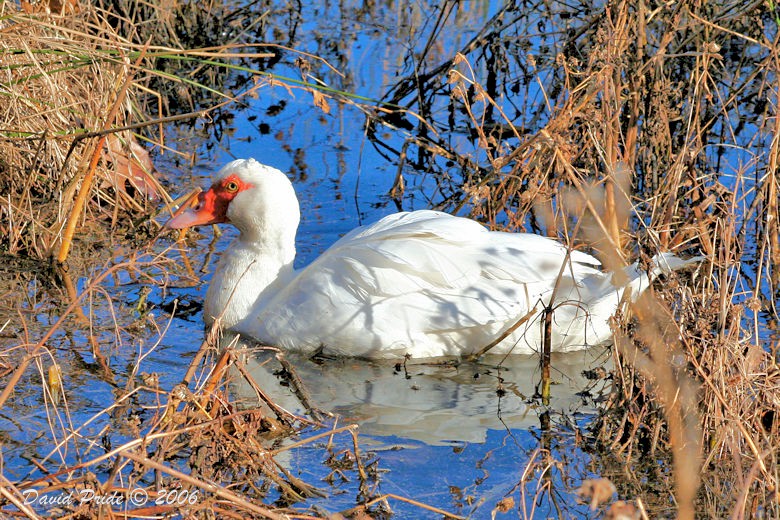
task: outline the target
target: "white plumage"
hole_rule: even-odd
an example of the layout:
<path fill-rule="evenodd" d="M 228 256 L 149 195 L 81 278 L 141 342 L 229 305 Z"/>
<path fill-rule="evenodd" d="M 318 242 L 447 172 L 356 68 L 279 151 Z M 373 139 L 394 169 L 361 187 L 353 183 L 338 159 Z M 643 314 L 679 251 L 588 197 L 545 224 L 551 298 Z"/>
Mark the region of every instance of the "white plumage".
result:
<path fill-rule="evenodd" d="M 614 287 L 611 274 L 598 270 L 599 261 L 583 252 L 569 251 L 560 243 L 537 235 L 489 231 L 475 221 L 433 211 L 419 211 L 390 215 L 373 224 L 352 230 L 303 270 L 293 271 L 295 233 L 299 219 L 298 202 L 291 184 L 283 173 L 250 159 L 231 162 L 222 169 L 210 191 L 202 195 L 199 206 L 176 217 L 167 225 L 178 228 L 214 222 L 232 222 L 241 233 L 220 258 L 205 300 L 204 318 L 208 324 L 219 316 L 226 328 L 290 351 L 366 357 L 465 355 L 480 351 L 536 308 L 536 312 L 493 348 L 490 352 L 526 354 L 542 349 L 542 311 L 555 292 L 552 333 L 552 350 L 569 351 L 607 343 L 612 336 L 608 321 L 620 304 L 625 287 Z M 648 274 L 631 265 L 625 271 L 634 297 L 647 287 L 652 277 L 687 264 L 669 253 L 656 256 L 657 266 Z"/>

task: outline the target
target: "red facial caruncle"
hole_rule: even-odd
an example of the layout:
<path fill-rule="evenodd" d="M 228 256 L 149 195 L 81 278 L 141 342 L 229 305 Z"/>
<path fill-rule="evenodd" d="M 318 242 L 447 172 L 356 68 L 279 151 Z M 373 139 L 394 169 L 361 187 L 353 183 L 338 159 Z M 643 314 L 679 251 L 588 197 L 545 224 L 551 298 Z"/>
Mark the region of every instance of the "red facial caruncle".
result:
<path fill-rule="evenodd" d="M 188 208 L 167 222 L 166 226 L 175 229 L 181 229 L 199 225 L 204 225 L 229 222 L 227 215 L 229 204 L 237 194 L 252 187 L 252 184 L 245 182 L 236 174 L 231 174 L 217 182 L 207 191 L 199 194 L 197 203 L 194 207 Z"/>

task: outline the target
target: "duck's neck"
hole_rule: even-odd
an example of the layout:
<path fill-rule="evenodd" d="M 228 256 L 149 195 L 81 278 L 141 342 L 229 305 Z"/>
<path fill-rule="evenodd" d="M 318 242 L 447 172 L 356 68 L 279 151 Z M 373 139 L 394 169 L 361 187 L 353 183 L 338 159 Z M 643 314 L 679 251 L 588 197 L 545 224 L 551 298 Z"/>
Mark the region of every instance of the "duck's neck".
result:
<path fill-rule="evenodd" d="M 294 229 L 293 233 L 277 234 L 270 233 L 263 238 L 255 234 L 244 233 L 231 244 L 219 260 L 207 292 L 203 310 L 204 319 L 209 326 L 215 319 L 220 318 L 223 327 L 232 328 L 251 313 L 255 312 L 294 276 L 293 263 L 295 256 Z"/>

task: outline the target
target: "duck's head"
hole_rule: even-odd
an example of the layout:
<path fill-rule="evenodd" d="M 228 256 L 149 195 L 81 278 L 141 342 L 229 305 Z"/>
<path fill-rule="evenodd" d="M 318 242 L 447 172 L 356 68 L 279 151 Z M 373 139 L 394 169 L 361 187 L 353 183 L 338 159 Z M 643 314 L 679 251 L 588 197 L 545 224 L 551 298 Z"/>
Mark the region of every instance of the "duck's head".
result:
<path fill-rule="evenodd" d="M 293 237 L 300 218 L 298 201 L 291 183 L 285 174 L 274 168 L 262 164 L 253 159 L 239 159 L 226 164 L 219 172 L 214 183 L 209 190 L 199 194 L 197 205 L 184 211 L 170 220 L 165 226 L 175 229 L 181 229 L 199 225 L 222 223 L 232 223 L 241 233 L 243 239 L 253 240 L 284 229 L 292 229 Z"/>

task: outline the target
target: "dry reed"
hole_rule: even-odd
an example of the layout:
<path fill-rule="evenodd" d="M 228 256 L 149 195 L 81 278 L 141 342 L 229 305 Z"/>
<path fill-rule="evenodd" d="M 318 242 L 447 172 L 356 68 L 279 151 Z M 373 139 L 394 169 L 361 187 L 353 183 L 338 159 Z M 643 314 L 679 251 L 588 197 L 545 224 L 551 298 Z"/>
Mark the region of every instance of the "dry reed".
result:
<path fill-rule="evenodd" d="M 404 116 L 420 128 L 398 152 L 399 165 L 394 194 L 401 197 L 415 169 L 438 175 L 443 208 L 469 212 L 494 227 L 530 228 L 592 250 L 614 270 L 636 258 L 645 263 L 658 250 L 705 254 L 707 260 L 693 276 L 670 277 L 615 320 L 614 393 L 593 429 L 603 476 L 611 478 L 620 497 L 634 501 L 639 516 L 779 517 L 780 385 L 777 296 L 780 292 L 780 217 L 778 213 L 780 128 L 771 107 L 779 107 L 777 42 L 763 28 L 778 17 L 771 3 L 747 7 L 680 2 L 651 9 L 643 3 L 615 2 L 589 13 L 580 27 L 567 33 L 560 53 L 550 57 L 494 44 L 505 40 L 510 15 L 518 27 L 523 18 L 507 5 L 458 55 L 417 69 L 387 92 L 389 101 L 423 115 L 377 105 L 370 125 L 395 124 Z M 0 249 L 9 254 L 45 257 L 55 250 L 89 157 L 96 157 L 98 131 L 106 123 L 147 131 L 172 117 L 162 109 L 171 98 L 147 80 L 164 77 L 151 66 L 133 66 L 148 38 L 171 26 L 137 24 L 143 13 L 126 11 L 121 22 L 140 29 L 133 44 L 115 34 L 103 11 L 89 9 L 58 19 L 18 14 L 11 3 L 0 6 L 1 95 L 7 100 L 0 137 L 0 190 L 3 194 Z M 221 361 L 196 359 L 191 372 L 218 366 L 210 377 L 204 374 L 193 392 L 182 386 L 162 400 L 154 429 L 126 445 L 25 485 L 65 486 L 59 475 L 111 460 L 113 476 L 132 463 L 135 477 L 170 474 L 212 498 L 207 504 L 223 513 L 272 517 L 292 511 L 248 504 L 235 490 L 209 484 L 208 480 L 239 481 L 247 494 L 262 497 L 266 489 L 252 489 L 257 479 L 275 483 L 291 503 L 313 490 L 275 466 L 260 436 L 300 420 L 257 410 L 235 411 L 226 399 L 223 367 L 241 362 L 227 350 Z M 118 211 L 147 212 L 145 200 L 120 187 L 106 160 L 100 168 L 80 235 L 115 221 Z M 557 463 L 541 448 L 518 485 L 521 517 L 530 518 L 528 485 L 537 499 L 546 493 L 542 481 L 532 483 L 534 470 L 550 471 Z M 165 460 L 192 444 L 191 464 L 199 469 L 210 456 L 224 464 L 221 473 L 182 475 Z M 531 84 L 543 100 L 526 119 L 509 112 L 505 101 L 513 85 L 531 97 Z M 207 59 L 244 55 L 232 48 L 183 51 L 151 45 L 150 54 Z M 496 78 L 496 66 L 483 77 L 475 51 L 483 50 L 499 63 L 516 63 L 525 79 Z M 451 114 L 467 127 L 471 150 L 451 145 Z M 751 151 L 752 158 L 729 172 L 720 167 L 726 150 Z M 140 91 L 158 100 L 156 121 L 136 110 Z M 39 360 L 46 343 L 27 340 L 24 369 Z M 134 83 L 116 118 L 107 116 L 127 77 Z M 0 488 L 7 501 L 18 503 L 21 487 L 4 481 Z M 184 89 L 175 89 L 194 114 L 202 114 Z M 436 97 L 444 98 L 449 111 L 428 112 Z M 264 461 L 251 469 L 236 465 L 247 457 Z M 730 71 L 749 61 L 747 80 Z M 156 444 L 153 457 L 137 448 L 152 440 Z M 160 132 L 141 136 L 163 148 Z M 12 389 L 25 370 L 9 370 Z M 356 475 L 365 479 L 355 445 Z M 562 25 L 566 9 L 553 3 Z M 45 392 L 57 392 L 55 374 Z M 315 96 L 314 103 L 326 108 L 327 99 Z M 776 334 L 767 338 L 760 320 Z M 93 485 L 86 476 L 74 485 Z M 213 105 L 221 97 L 208 90 Z M 128 388 L 123 399 L 142 389 Z M 512 509 L 509 500 L 496 510 Z"/>
<path fill-rule="evenodd" d="M 69 220 L 74 231 L 77 225 L 84 237 L 100 229 L 102 220 L 115 221 L 114 211 L 138 214 L 150 209 L 142 197 L 132 197 L 127 191 L 131 185 L 140 190 L 141 186 L 125 172 L 103 160 L 94 186 L 85 185 L 83 200 L 91 202 L 86 215 L 80 210 L 69 217 L 77 193 L 90 156 L 101 158 L 104 143 L 78 137 L 92 129 L 121 127 L 131 122 L 134 90 L 125 101 L 117 97 L 128 90 L 120 86 L 129 75 L 130 64 L 121 53 L 112 54 L 103 46 L 120 38 L 107 27 L 94 35 L 84 31 L 85 20 L 94 19 L 95 12 L 85 12 L 60 18 L 47 17 L 45 13 L 15 13 L 13 4 L 5 2 L 2 11 L 0 54 L 3 58 L 0 83 L 4 102 L 3 126 L 0 132 L 0 188 L 4 196 L 0 225 L 4 232 L 0 248 L 8 254 L 44 258 L 56 252 L 62 242 L 63 227 Z M 130 150 L 131 135 L 126 132 L 120 134 L 122 153 L 138 161 Z M 156 195 L 160 187 L 150 187 L 146 193 Z M 152 179 L 152 171 L 141 174 Z"/>
<path fill-rule="evenodd" d="M 773 3 L 753 7 L 683 2 L 653 8 L 641 3 L 613 2 L 593 10 L 581 4 L 548 3 L 538 9 L 506 5 L 460 53 L 443 62 L 417 55 L 418 67 L 389 90 L 388 99 L 426 114 L 425 126 L 401 148 L 394 195 L 417 182 L 412 172 L 421 169 L 438 179 L 436 189 L 445 196 L 440 207 L 467 212 L 493 226 L 535 230 L 593 250 L 611 271 L 638 257 L 642 263 L 658 251 L 705 255 L 706 260 L 692 279 L 672 277 L 634 305 L 632 312 L 616 318 L 615 385 L 613 398 L 595 428 L 605 459 L 603 474 L 614 479 L 621 497 L 638 501 L 637 516 L 779 517 L 778 475 L 780 382 L 777 296 L 780 292 L 777 152 L 780 134 L 773 107 L 780 105 L 777 27 L 778 14 Z M 523 23 L 530 32 L 540 27 L 568 27 L 560 42 L 537 35 L 541 43 L 522 33 Z M 442 129 L 467 126 L 470 148 Z M 532 464 L 540 470 L 550 462 L 545 456 Z M 541 101 L 518 106 L 525 98 Z M 447 107 L 433 112 L 439 102 Z"/>

